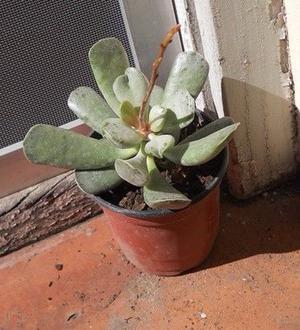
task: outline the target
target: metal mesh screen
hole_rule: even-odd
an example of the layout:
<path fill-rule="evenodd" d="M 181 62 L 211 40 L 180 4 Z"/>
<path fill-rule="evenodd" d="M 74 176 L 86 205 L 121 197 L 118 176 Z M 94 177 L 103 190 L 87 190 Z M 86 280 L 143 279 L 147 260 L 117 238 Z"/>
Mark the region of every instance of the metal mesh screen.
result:
<path fill-rule="evenodd" d="M 129 43 L 118 0 L 99 0 L 69 1 L 57 0 L 21 1 L 1 0 L 0 5 L 1 18 L 0 23 L 1 42 L 0 57 L 1 68 L 0 91 L 0 149 L 22 140 L 30 127 L 37 123 L 46 123 L 58 126 L 77 119 L 67 107 L 67 99 L 70 92 L 77 87 L 84 85 L 93 87 L 97 90 L 88 61 L 88 51 L 92 44 L 102 38 L 114 36 L 121 40 L 128 53 L 131 65 L 134 65 Z"/>

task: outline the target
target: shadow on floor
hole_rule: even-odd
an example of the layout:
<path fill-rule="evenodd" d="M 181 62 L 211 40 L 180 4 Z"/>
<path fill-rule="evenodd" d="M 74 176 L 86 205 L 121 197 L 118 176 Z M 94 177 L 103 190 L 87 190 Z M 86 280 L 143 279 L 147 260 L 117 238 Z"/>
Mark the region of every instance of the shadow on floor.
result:
<path fill-rule="evenodd" d="M 221 221 L 219 233 L 214 246 L 206 261 L 199 267 L 192 270 L 193 272 L 222 265 L 260 254 L 285 253 L 300 250 L 300 188 L 295 186 L 286 188 L 275 190 L 249 201 L 233 201 L 227 196 L 222 204 L 221 211 Z"/>

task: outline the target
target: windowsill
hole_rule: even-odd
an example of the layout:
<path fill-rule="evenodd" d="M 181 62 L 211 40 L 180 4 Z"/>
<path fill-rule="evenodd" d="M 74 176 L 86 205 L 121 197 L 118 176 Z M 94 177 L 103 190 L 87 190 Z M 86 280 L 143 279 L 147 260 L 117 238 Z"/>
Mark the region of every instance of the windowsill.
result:
<path fill-rule="evenodd" d="M 236 203 L 227 198 L 222 204 L 221 228 L 213 250 L 205 263 L 199 268 L 183 276 L 166 278 L 149 275 L 142 273 L 124 258 L 111 235 L 106 218 L 102 216 L 83 223 L 54 236 L 3 257 L 0 262 L 0 281 L 1 291 L 6 293 L 0 296 L 1 314 L 0 326 L 5 329 L 32 328 L 63 329 L 68 325 L 73 329 L 153 329 L 153 323 L 156 329 L 185 329 L 185 327 L 197 329 L 204 327 L 213 328 L 223 327 L 227 329 L 246 328 L 261 328 L 268 329 L 287 328 L 290 324 L 299 329 L 299 294 L 295 287 L 299 270 L 300 229 L 299 216 L 300 193 L 292 189 L 282 189 L 264 195 L 250 201 Z M 207 318 L 201 318 L 199 313 L 205 313 Z"/>

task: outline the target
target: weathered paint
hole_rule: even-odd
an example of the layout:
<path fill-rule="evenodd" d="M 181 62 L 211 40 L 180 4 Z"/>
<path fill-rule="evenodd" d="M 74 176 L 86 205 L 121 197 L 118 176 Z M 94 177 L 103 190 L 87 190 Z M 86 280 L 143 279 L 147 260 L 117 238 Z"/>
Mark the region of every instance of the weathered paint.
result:
<path fill-rule="evenodd" d="M 232 192 L 237 196 L 243 198 L 256 194 L 295 171 L 297 166 L 295 158 L 296 152 L 296 144 L 295 113 L 291 95 L 293 94 L 287 48 L 288 42 L 285 30 L 282 0 L 264 1 L 241 0 L 237 1 L 221 0 L 203 0 L 194 1 L 201 33 L 204 54 L 210 65 L 210 84 L 217 111 L 219 115 L 225 114 L 233 117 L 235 121 L 241 122 L 241 126 L 237 132 L 232 147 L 232 164 L 229 176 Z"/>
<path fill-rule="evenodd" d="M 220 58 L 218 46 L 218 36 L 217 36 L 214 22 L 212 9 L 210 5 L 210 0 L 202 0 L 200 1 L 195 1 L 195 8 L 200 30 L 201 37 L 204 56 L 207 60 L 209 64 L 210 69 L 209 74 L 209 81 L 211 89 L 211 93 L 215 106 L 217 112 L 220 117 L 224 116 L 224 112 L 223 108 L 221 86 L 222 73 L 222 69 L 220 63 Z"/>
<path fill-rule="evenodd" d="M 195 8 L 194 0 L 174 0 L 175 7 L 177 13 L 178 21 L 181 25 L 181 33 L 184 50 L 191 51 L 197 51 L 204 55 L 198 21 Z M 207 80 L 201 92 L 196 100 L 196 105 L 198 109 L 203 110 L 208 109 L 214 112 L 215 108 L 212 98 L 209 80 Z"/>
<path fill-rule="evenodd" d="M 286 13 L 286 24 L 288 31 L 288 37 L 290 61 L 291 65 L 293 79 L 294 101 L 296 109 L 295 110 L 295 116 L 297 116 L 298 126 L 298 132 L 300 128 L 300 117 L 299 113 L 300 109 L 300 33 L 299 35 L 300 27 L 300 19 L 299 21 L 300 13 L 300 2 L 293 0 L 286 0 L 284 1 Z M 300 147 L 298 144 L 298 156 L 300 160 Z M 299 136 L 297 136 L 298 143 L 299 145 Z"/>
<path fill-rule="evenodd" d="M 284 1 L 286 12 L 286 24 L 288 29 L 289 43 L 289 48 L 291 60 L 291 65 L 293 74 L 293 78 L 295 90 L 295 104 L 299 111 L 300 107 L 300 33 L 299 35 L 300 27 L 300 19 L 299 21 L 300 13 L 300 2 L 293 0 L 286 0 Z"/>

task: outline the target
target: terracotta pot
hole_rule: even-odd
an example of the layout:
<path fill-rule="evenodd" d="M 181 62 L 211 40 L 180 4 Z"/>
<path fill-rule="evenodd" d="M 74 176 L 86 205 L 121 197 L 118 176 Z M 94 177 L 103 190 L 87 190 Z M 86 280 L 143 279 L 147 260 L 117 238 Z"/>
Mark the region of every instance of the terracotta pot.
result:
<path fill-rule="evenodd" d="M 228 162 L 228 152 L 226 148 L 222 153 L 221 157 L 220 166 L 217 177 L 210 183 L 206 190 L 202 191 L 199 195 L 194 197 L 193 202 L 187 208 L 177 211 L 163 210 L 133 211 L 113 205 L 99 197 L 95 196 L 94 197 L 110 220 L 110 224 L 115 238 L 127 258 L 140 269 L 146 272 L 161 275 L 176 275 L 199 265 L 208 255 L 212 247 L 217 234 L 219 223 L 219 186 L 227 168 Z"/>

